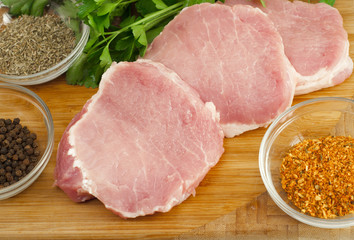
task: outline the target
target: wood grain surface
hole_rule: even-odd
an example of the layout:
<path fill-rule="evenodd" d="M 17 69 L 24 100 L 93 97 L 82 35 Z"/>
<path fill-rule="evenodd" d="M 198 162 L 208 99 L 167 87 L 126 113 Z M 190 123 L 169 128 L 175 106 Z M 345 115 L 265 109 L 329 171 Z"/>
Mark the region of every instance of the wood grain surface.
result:
<path fill-rule="evenodd" d="M 276 205 L 267 192 L 265 192 L 249 203 L 201 227 L 195 229 L 188 233 L 176 237 L 175 240 L 190 240 L 194 239 L 203 240 L 221 239 L 225 240 L 232 239 L 252 240 L 257 239 L 329 239 L 333 240 L 337 239 L 344 240 L 349 240 L 354 239 L 354 227 L 350 228 L 336 229 L 325 229 L 313 227 L 293 219 L 284 212 Z"/>
<path fill-rule="evenodd" d="M 224 141 L 225 152 L 220 161 L 208 174 L 197 189 L 195 197 L 190 197 L 184 202 L 167 213 L 158 213 L 153 215 L 130 220 L 123 220 L 109 211 L 97 200 L 92 200 L 85 203 L 74 203 L 59 189 L 53 186 L 53 173 L 56 161 L 57 147 L 64 130 L 71 120 L 81 109 L 83 105 L 97 90 L 76 86 L 70 86 L 65 83 L 65 75 L 45 84 L 28 87 L 45 101 L 53 115 L 55 130 L 55 146 L 53 154 L 45 170 L 35 183 L 19 195 L 5 200 L 0 201 L 0 239 L 126 239 L 133 238 L 140 239 L 145 238 L 158 239 L 175 237 L 202 226 L 249 203 L 265 191 L 258 169 L 258 151 L 262 137 L 266 129 L 258 129 Z M 332 96 L 350 97 L 354 95 L 354 76 L 352 76 L 339 86 L 321 90 L 310 94 L 299 96 L 294 99 L 294 104 L 317 97 Z M 341 13 L 344 19 L 344 26 L 348 32 L 351 44 L 350 55 L 354 58 L 354 0 L 337 0 L 335 5 Z M 280 215 L 276 221 L 294 221 Z M 268 211 L 268 205 L 262 205 L 260 211 Z"/>

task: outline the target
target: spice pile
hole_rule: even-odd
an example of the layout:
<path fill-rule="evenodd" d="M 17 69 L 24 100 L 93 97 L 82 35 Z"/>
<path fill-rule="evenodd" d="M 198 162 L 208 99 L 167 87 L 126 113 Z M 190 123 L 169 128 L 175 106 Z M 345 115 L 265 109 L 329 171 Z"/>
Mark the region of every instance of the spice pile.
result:
<path fill-rule="evenodd" d="M 38 136 L 34 133 L 31 133 L 26 126 L 22 127 L 20 123 L 20 119 L 16 118 L 12 121 L 11 119 L 0 119 L 0 189 L 8 186 L 18 181 L 28 174 L 35 166 L 38 161 L 40 154 L 36 140 Z"/>
<path fill-rule="evenodd" d="M 286 192 L 288 197 L 302 212 L 316 217 L 325 218 L 333 218 L 337 216 L 343 216 L 354 212 L 354 192 L 353 188 L 354 182 L 354 139 L 350 137 L 337 137 L 330 136 L 317 139 L 312 139 L 301 142 L 292 147 L 283 160 L 280 170 L 282 187 Z"/>
<path fill-rule="evenodd" d="M 65 25 L 61 19 L 57 16 L 48 14 L 42 17 L 36 17 L 24 15 L 14 20 L 0 29 L 0 73 L 11 75 L 27 75 L 37 73 L 46 70 L 60 62 L 70 54 L 74 48 L 76 43 L 75 40 L 76 40 L 74 31 Z"/>

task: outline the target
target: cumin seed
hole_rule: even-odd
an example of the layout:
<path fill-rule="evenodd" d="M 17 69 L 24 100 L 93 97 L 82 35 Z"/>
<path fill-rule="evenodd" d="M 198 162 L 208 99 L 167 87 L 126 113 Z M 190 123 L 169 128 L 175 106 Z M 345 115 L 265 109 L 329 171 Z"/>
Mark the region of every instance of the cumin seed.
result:
<path fill-rule="evenodd" d="M 0 71 L 2 74 L 13 75 L 27 75 L 37 73 L 46 70 L 60 62 L 70 54 L 74 48 L 76 43 L 75 35 L 74 31 L 67 26 L 65 24 L 58 16 L 49 14 L 42 17 L 35 17 L 25 15 L 15 19 L 4 27 L 0 32 Z"/>

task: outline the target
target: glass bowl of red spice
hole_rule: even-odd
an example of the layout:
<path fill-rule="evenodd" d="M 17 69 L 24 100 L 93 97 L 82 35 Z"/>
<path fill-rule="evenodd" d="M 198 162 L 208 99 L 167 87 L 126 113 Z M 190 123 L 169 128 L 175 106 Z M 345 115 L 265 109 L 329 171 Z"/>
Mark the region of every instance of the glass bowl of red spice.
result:
<path fill-rule="evenodd" d="M 41 84 L 52 80 L 65 73 L 74 62 L 81 55 L 88 40 L 90 30 L 88 26 L 78 19 L 76 12 L 70 10 L 70 6 L 59 5 L 52 3 L 46 8 L 43 16 L 34 17 L 25 15 L 16 17 L 12 17 L 7 13 L 8 9 L 0 4 L 0 81 L 21 85 L 32 85 Z"/>
<path fill-rule="evenodd" d="M 12 197 L 18 194 L 30 186 L 40 175 L 45 168 L 52 154 L 54 143 L 54 129 L 52 116 L 48 108 L 42 99 L 33 92 L 26 88 L 18 85 L 5 83 L 0 83 L 0 177 L 0 200 Z"/>
<path fill-rule="evenodd" d="M 260 147 L 259 158 L 259 166 L 262 179 L 269 194 L 276 204 L 286 213 L 299 221 L 312 226 L 323 228 L 342 228 L 354 226 L 354 113 L 354 100 L 345 98 L 333 97 L 325 97 L 305 101 L 295 105 L 280 115 L 270 126 L 265 134 Z"/>

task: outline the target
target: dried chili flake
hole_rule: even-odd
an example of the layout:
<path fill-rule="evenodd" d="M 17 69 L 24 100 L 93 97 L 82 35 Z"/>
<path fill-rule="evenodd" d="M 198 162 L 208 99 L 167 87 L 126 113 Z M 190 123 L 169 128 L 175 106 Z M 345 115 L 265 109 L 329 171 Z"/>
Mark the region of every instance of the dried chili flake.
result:
<path fill-rule="evenodd" d="M 289 200 L 300 209 L 301 212 L 315 217 L 324 218 L 333 218 L 337 216 L 343 216 L 354 212 L 354 192 L 353 188 L 354 182 L 354 140 L 352 137 L 336 136 L 330 136 L 317 139 L 305 140 L 293 146 L 283 159 L 280 169 L 282 187 L 287 194 Z"/>

